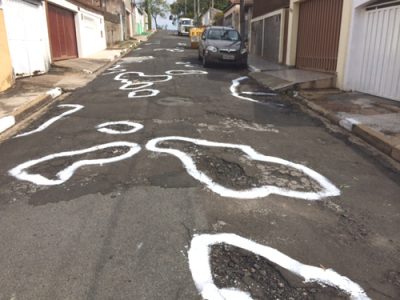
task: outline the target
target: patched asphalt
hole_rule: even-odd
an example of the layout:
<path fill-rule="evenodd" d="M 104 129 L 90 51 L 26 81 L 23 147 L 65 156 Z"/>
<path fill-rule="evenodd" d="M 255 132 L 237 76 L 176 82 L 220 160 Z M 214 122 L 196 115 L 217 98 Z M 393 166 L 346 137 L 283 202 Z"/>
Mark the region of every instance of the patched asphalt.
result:
<path fill-rule="evenodd" d="M 22 132 L 34 129 L 52 117 L 66 111 L 57 104 L 82 104 L 83 109 L 56 122 L 43 131 L 28 136 L 9 139 L 0 144 L 0 238 L 3 242 L 0 248 L 0 299 L 200 299 L 190 273 L 187 252 L 193 234 L 210 233 L 233 233 L 276 249 L 305 264 L 333 269 L 361 286 L 372 299 L 400 299 L 400 177 L 360 150 L 326 129 L 319 120 L 311 118 L 281 95 L 255 96 L 255 103 L 231 95 L 232 80 L 245 76 L 248 71 L 226 66 L 205 69 L 198 63 L 196 50 L 181 47 L 178 43 L 189 42 L 188 38 L 178 37 L 171 32 L 159 32 L 151 37 L 148 45 L 144 44 L 122 60 L 119 67 L 100 75 L 86 86 L 68 95 Z M 341 195 L 314 201 L 275 195 L 254 199 L 238 199 L 219 196 L 186 172 L 181 160 L 172 155 L 145 150 L 146 143 L 151 139 L 166 136 L 180 136 L 217 142 L 248 145 L 262 155 L 278 157 L 308 167 L 324 176 L 340 189 Z M 223 148 L 194 147 L 183 144 L 168 143 L 162 147 L 172 147 L 188 152 L 199 165 L 199 169 L 219 183 L 235 189 L 256 187 L 263 183 L 299 190 L 318 190 L 314 181 L 298 171 L 251 160 Z M 213 267 L 223 279 L 215 281 L 221 288 L 236 282 L 236 287 L 252 292 L 256 299 L 280 299 L 297 295 L 319 299 L 342 299 L 341 292 L 299 285 L 299 281 L 266 262 L 255 265 L 253 256 L 233 249 L 215 248 Z M 11 177 L 7 171 L 24 162 L 60 152 L 79 150 L 116 141 L 136 142 L 143 149 L 130 158 L 109 164 L 81 166 L 63 185 L 43 186 Z M 73 157 L 59 158 L 28 169 L 54 179 L 58 172 L 81 159 L 98 159 L 121 155 L 128 149 L 122 148 L 110 148 Z M 165 79 L 166 72 L 172 70 L 200 70 L 209 74 L 173 75 L 173 79 L 144 87 L 160 91 L 155 97 L 129 98 L 130 87 L 115 79 L 121 69 L 132 72 L 141 72 L 145 75 L 132 74 L 127 76 L 137 88 L 140 83 Z M 104 122 L 125 120 L 140 123 L 144 128 L 128 135 L 111 135 L 97 131 L 96 126 Z M 245 81 L 238 91 L 267 92 L 251 81 Z M 177 53 L 165 50 L 153 51 L 158 48 L 181 49 Z M 132 57 L 154 56 L 141 62 Z M 226 268 L 215 266 L 219 262 L 229 264 Z M 241 267 L 229 265 L 234 261 L 242 263 Z M 223 278 L 231 272 L 235 272 L 234 278 Z M 122 125 L 115 130 L 127 130 Z"/>

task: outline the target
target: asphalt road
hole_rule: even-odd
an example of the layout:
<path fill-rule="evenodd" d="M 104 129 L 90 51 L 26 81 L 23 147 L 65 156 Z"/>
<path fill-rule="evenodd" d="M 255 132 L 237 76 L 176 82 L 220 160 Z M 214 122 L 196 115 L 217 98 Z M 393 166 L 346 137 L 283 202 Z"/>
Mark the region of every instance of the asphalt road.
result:
<path fill-rule="evenodd" d="M 160 31 L 139 49 L 132 52 L 85 87 L 67 96 L 21 133 L 33 130 L 64 112 L 77 109 L 38 132 L 4 141 L 0 146 L 0 299 L 201 299 L 189 267 L 188 251 L 195 234 L 232 233 L 279 251 L 302 263 L 324 269 L 331 268 L 357 285 L 372 299 L 400 299 L 400 176 L 383 167 L 374 159 L 327 130 L 319 121 L 310 117 L 280 95 L 251 95 L 247 92 L 269 93 L 244 77 L 248 71 L 225 66 L 204 69 L 198 62 L 196 51 L 183 46 L 189 39 Z M 346 293 L 316 284 L 308 285 L 282 265 L 282 258 L 273 261 L 235 247 L 213 246 L 210 252 L 213 281 L 218 288 L 235 288 L 249 293 L 253 299 L 347 299 Z M 105 126 L 116 131 L 135 131 L 126 135 L 98 131 L 97 125 L 112 121 L 129 121 L 143 125 L 122 124 Z M 191 266 L 194 273 L 207 264 L 195 251 L 191 254 Z M 246 148 L 210 143 L 206 141 L 251 146 Z M 60 103 L 84 106 L 79 111 L 76 106 L 59 107 Z M 106 147 L 73 152 L 109 143 Z M 32 165 L 16 167 L 31 160 Z M 32 161 L 54 154 L 36 163 Z M 283 159 L 273 161 L 268 156 Z"/>

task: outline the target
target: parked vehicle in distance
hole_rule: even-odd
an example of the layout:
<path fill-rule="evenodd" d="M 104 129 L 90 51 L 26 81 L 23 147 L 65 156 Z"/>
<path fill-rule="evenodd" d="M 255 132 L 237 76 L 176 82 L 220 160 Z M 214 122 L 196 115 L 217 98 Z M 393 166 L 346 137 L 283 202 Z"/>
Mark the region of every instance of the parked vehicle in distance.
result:
<path fill-rule="evenodd" d="M 204 31 L 201 37 L 198 50 L 198 59 L 203 61 L 203 66 L 206 67 L 213 63 L 226 63 L 235 64 L 241 67 L 247 67 L 247 63 L 248 53 L 245 41 L 241 37 L 238 31 L 230 27 L 216 26 L 211 26 Z"/>
<path fill-rule="evenodd" d="M 193 19 L 187 18 L 180 18 L 178 21 L 178 25 L 177 32 L 178 30 L 178 35 L 189 35 L 189 32 L 190 30 L 193 26 Z"/>

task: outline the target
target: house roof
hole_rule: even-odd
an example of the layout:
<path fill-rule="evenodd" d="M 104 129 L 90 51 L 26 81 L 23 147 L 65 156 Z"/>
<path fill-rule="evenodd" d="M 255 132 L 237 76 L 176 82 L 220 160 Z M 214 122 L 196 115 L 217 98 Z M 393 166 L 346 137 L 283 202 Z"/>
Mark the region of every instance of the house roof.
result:
<path fill-rule="evenodd" d="M 224 9 L 224 12 L 228 11 L 228 10 L 237 5 L 240 5 L 240 0 L 230 0 L 230 5 Z M 245 0 L 245 7 L 248 7 L 253 6 L 253 0 Z"/>

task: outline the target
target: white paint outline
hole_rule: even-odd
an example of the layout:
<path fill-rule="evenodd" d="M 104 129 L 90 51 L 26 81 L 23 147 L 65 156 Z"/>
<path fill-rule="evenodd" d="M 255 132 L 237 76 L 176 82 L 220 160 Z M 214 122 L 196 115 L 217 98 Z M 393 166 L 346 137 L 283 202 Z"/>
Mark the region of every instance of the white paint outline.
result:
<path fill-rule="evenodd" d="M 270 156 L 266 156 L 255 151 L 251 146 L 245 145 L 214 142 L 206 140 L 196 139 L 178 136 L 168 136 L 164 137 L 155 138 L 147 142 L 146 147 L 149 151 L 171 154 L 181 160 L 189 175 L 206 185 L 211 190 L 221 196 L 242 199 L 252 199 L 265 197 L 274 194 L 307 200 L 319 200 L 326 197 L 340 196 L 340 190 L 335 186 L 325 177 L 313 170 L 305 166 L 298 164 L 279 158 Z M 215 182 L 204 173 L 198 170 L 194 161 L 190 156 L 183 152 L 172 148 L 160 148 L 156 145 L 166 141 L 183 141 L 192 143 L 197 145 L 211 147 L 221 147 L 240 150 L 247 155 L 247 158 L 258 161 L 269 162 L 284 165 L 298 170 L 307 175 L 314 180 L 321 186 L 322 190 L 318 192 L 306 192 L 296 191 L 269 185 L 249 189 L 240 191 L 227 188 Z"/>
<path fill-rule="evenodd" d="M 188 68 L 192 67 L 196 67 L 190 63 L 192 62 L 176 62 L 177 65 L 184 65 L 184 67 Z"/>
<path fill-rule="evenodd" d="M 69 151 L 48 155 L 38 159 L 28 161 L 17 166 L 10 170 L 9 169 L 9 174 L 20 180 L 28 181 L 38 185 L 58 185 L 63 183 L 72 177 L 75 171 L 82 166 L 91 165 L 100 165 L 107 164 L 123 160 L 133 156 L 141 150 L 139 144 L 121 141 L 108 143 L 79 150 Z M 130 147 L 129 151 L 121 155 L 109 158 L 93 159 L 76 161 L 66 168 L 56 174 L 57 179 L 55 180 L 49 179 L 39 174 L 31 174 L 25 171 L 27 169 L 40 163 L 54 159 L 54 158 L 69 157 L 92 152 L 113 147 Z"/>
<path fill-rule="evenodd" d="M 207 71 L 199 70 L 169 70 L 165 72 L 165 74 L 178 76 L 185 75 L 205 75 L 209 73 Z"/>
<path fill-rule="evenodd" d="M 128 94 L 128 98 L 142 98 L 153 97 L 159 94 L 160 92 L 159 90 L 153 89 L 141 89 L 132 91 Z M 148 94 L 144 94 L 144 95 L 137 93 L 142 93 L 144 92 L 148 92 Z"/>
<path fill-rule="evenodd" d="M 107 75 L 116 74 L 121 72 L 125 72 L 128 70 L 124 69 L 118 69 L 122 66 L 119 64 L 116 65 L 112 67 L 107 69 L 106 71 L 111 71 L 109 72 L 101 74 L 103 75 Z"/>
<path fill-rule="evenodd" d="M 156 48 L 152 50 L 155 51 L 164 51 L 173 52 L 177 52 L 181 53 L 184 52 L 184 49 L 178 48 Z"/>
<path fill-rule="evenodd" d="M 118 89 L 124 90 L 128 90 L 132 91 L 128 94 L 128 98 L 142 98 L 153 97 L 159 94 L 161 91 L 154 89 L 146 89 L 146 87 L 149 87 L 159 82 L 165 82 L 171 80 L 173 77 L 170 75 L 147 75 L 142 72 L 135 72 L 127 72 L 121 73 L 115 76 L 114 80 L 120 81 L 124 84 Z M 131 80 L 122 78 L 121 77 L 127 74 L 135 74 L 142 78 L 165 78 L 163 79 L 148 81 L 139 81 L 135 82 Z M 149 94 L 140 95 L 142 94 L 138 94 L 144 92 Z"/>
<path fill-rule="evenodd" d="M 41 125 L 37 128 L 31 131 L 30 131 L 16 135 L 15 138 L 26 136 L 35 133 L 42 131 L 60 119 L 68 115 L 70 115 L 84 108 L 84 106 L 77 104 L 60 104 L 62 105 L 58 105 L 58 107 L 71 107 L 73 108 L 61 114 L 50 119 Z"/>
<path fill-rule="evenodd" d="M 158 80 L 144 81 L 140 83 L 149 82 L 156 83 L 161 82 L 165 82 L 171 80 L 173 77 L 169 75 L 147 75 L 142 72 L 128 71 L 130 72 L 125 72 L 121 73 L 116 76 L 115 76 L 114 80 L 120 81 L 124 83 L 132 82 L 131 80 L 122 78 L 121 77 L 127 74 L 136 74 L 140 77 L 145 78 L 149 78 L 166 77 L 166 79 L 162 80 Z"/>
<path fill-rule="evenodd" d="M 274 93 L 270 93 L 260 92 L 254 92 L 244 91 L 240 93 L 248 95 L 263 96 L 275 96 L 278 94 Z"/>
<path fill-rule="evenodd" d="M 304 264 L 271 247 L 262 245 L 248 239 L 239 236 L 235 234 L 223 233 L 218 234 L 209 234 L 195 235 L 192 240 L 190 248 L 188 252 L 188 257 L 190 270 L 197 289 L 204 299 L 213 300 L 223 300 L 227 299 L 232 300 L 252 300 L 249 294 L 240 290 L 231 288 L 227 289 L 226 288 L 220 289 L 214 284 L 210 263 L 210 247 L 217 244 L 227 244 L 244 249 L 262 257 L 303 278 L 305 282 L 315 282 L 322 286 L 327 285 L 344 291 L 354 300 L 365 300 L 370 299 L 365 292 L 359 285 L 348 278 L 339 274 L 332 269 L 326 269 Z"/>
<path fill-rule="evenodd" d="M 123 85 L 118 89 L 123 90 L 137 90 L 152 86 L 155 83 L 151 82 L 133 82 L 129 81 Z"/>
<path fill-rule="evenodd" d="M 128 56 L 130 57 L 125 57 L 120 59 L 119 62 L 122 64 L 139 63 L 141 63 L 145 61 L 152 60 L 156 57 L 152 56 Z"/>
<path fill-rule="evenodd" d="M 247 97 L 242 96 L 238 93 L 237 89 L 239 86 L 241 81 L 248 79 L 247 75 L 236 79 L 232 80 L 232 84 L 230 87 L 231 94 L 235 97 L 248 101 L 259 103 L 261 103 L 260 101 Z"/>
<path fill-rule="evenodd" d="M 231 94 L 235 97 L 248 101 L 255 102 L 255 103 L 266 104 L 262 102 L 254 99 L 250 97 L 246 97 L 239 94 L 238 89 L 241 83 L 240 82 L 249 78 L 250 77 L 244 76 L 236 79 L 232 80 L 232 84 L 230 87 Z M 255 92 L 251 92 L 245 91 L 240 93 L 242 94 L 248 95 L 263 96 L 275 96 L 278 94 L 274 93 Z"/>
<path fill-rule="evenodd" d="M 127 134 L 134 133 L 140 130 L 144 127 L 142 124 L 125 120 L 123 121 L 114 121 L 102 123 L 96 126 L 97 131 L 104 133 L 110 134 L 114 134 L 118 135 L 121 134 Z M 111 126 L 114 125 L 125 125 L 133 127 L 131 128 L 133 129 L 123 131 L 107 128 L 107 126 Z"/>

